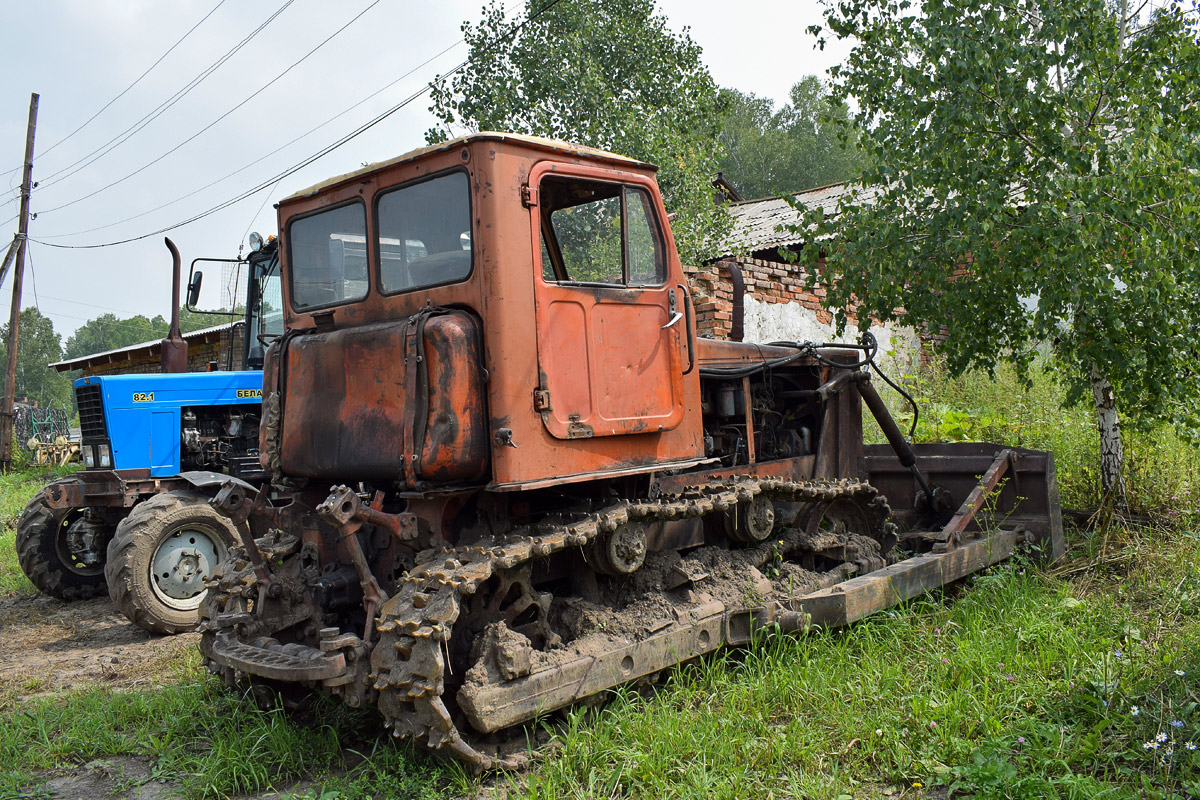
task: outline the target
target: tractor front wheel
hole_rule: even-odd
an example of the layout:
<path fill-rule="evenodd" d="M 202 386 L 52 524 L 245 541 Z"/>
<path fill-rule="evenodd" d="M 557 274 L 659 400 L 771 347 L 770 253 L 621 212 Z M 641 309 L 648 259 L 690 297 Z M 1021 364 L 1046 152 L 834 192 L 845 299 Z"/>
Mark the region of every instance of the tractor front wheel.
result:
<path fill-rule="evenodd" d="M 138 504 L 118 526 L 108 549 L 108 557 L 104 570 L 111 598 L 125 615 L 137 625 L 153 633 L 172 634 L 193 630 L 198 625 L 198 609 L 207 591 L 204 585 L 237 537 L 236 529 L 230 521 L 211 508 L 208 496 L 196 492 L 178 491 L 156 495 Z"/>
<path fill-rule="evenodd" d="M 17 523 L 16 546 L 20 567 L 37 589 L 60 600 L 75 601 L 102 595 L 105 589 L 104 563 L 105 540 L 111 529 L 90 516 L 85 509 L 76 508 L 58 509 L 50 508 L 44 490 L 28 504 Z"/>

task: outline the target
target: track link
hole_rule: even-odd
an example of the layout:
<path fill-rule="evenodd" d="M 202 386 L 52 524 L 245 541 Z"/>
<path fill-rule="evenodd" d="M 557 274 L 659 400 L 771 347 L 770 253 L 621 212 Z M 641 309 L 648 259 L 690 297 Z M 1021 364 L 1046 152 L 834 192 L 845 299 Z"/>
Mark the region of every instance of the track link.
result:
<path fill-rule="evenodd" d="M 875 530 L 869 532 L 879 541 L 895 540 L 887 502 L 871 484 L 849 480 L 796 482 L 784 480 L 747 478 L 713 486 L 695 488 L 676 496 L 615 503 L 579 521 L 559 524 L 545 524 L 518 532 L 491 546 L 449 548 L 425 554 L 425 559 L 400 580 L 398 591 L 384 604 L 378 615 L 379 640 L 372 652 L 370 682 L 385 720 L 395 736 L 411 739 L 435 751 L 445 751 L 479 771 L 520 767 L 523 759 L 486 753 L 465 739 L 445 701 L 447 662 L 453 628 L 469 598 L 492 576 L 570 548 L 583 548 L 599 536 L 631 521 L 650 522 L 699 517 L 728 510 L 761 494 L 778 502 L 824 503 L 845 498 L 857 501 L 869 512 Z"/>

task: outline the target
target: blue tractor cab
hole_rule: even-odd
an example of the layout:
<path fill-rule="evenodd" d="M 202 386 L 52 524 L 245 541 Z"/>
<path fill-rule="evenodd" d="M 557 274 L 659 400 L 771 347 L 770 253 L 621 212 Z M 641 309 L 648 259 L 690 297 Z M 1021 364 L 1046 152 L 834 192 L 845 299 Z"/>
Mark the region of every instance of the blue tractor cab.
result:
<path fill-rule="evenodd" d="M 162 346 L 164 373 L 88 376 L 75 381 L 85 469 L 48 485 L 30 502 L 18 522 L 17 549 L 21 569 L 42 592 L 70 601 L 108 593 L 132 621 L 153 632 L 172 633 L 193 629 L 205 581 L 238 535 L 233 525 L 207 504 L 221 483 L 231 477 L 253 489 L 266 478 L 257 446 L 262 406 L 262 352 L 272 337 L 283 333 L 276 240 L 264 241 L 256 234 L 251 237 L 253 252 L 245 259 L 196 259 L 189 276 L 187 306 L 194 311 L 203 274 L 195 269 L 200 261 L 218 261 L 234 265 L 247 284 L 244 316 L 233 327 L 228 346 L 216 365 L 226 369 L 201 372 L 167 371 L 187 368 L 187 353 L 176 322 Z M 175 309 L 179 306 L 180 267 L 177 250 L 167 241 L 175 258 Z"/>

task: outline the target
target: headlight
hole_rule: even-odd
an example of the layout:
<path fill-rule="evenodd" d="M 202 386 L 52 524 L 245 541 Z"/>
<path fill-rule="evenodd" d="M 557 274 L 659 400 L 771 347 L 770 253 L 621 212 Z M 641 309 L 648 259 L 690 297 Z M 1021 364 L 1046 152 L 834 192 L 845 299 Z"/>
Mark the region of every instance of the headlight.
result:
<path fill-rule="evenodd" d="M 249 236 L 249 246 L 252 252 L 257 252 L 261 250 L 264 245 L 263 237 L 258 232 L 252 232 Z"/>
<path fill-rule="evenodd" d="M 94 450 L 92 446 L 89 445 L 82 448 L 83 456 L 86 468 L 94 468 L 95 464 Z"/>
<path fill-rule="evenodd" d="M 102 468 L 111 468 L 112 464 L 110 447 L 107 445 L 96 445 L 98 465 Z"/>

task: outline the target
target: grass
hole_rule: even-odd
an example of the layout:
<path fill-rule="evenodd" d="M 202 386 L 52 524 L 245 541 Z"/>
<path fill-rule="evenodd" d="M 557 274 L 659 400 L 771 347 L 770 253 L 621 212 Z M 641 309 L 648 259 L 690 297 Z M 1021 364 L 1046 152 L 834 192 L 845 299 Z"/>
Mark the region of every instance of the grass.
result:
<path fill-rule="evenodd" d="M 186 797 L 226 797 L 288 784 L 303 776 L 316 777 L 333 790 L 341 786 L 350 791 L 370 780 L 374 790 L 387 789 L 395 797 L 433 797 L 441 767 L 392 745 L 372 720 L 328 701 L 318 704 L 307 720 L 297 720 L 281 709 L 261 711 L 248 700 L 230 692 L 199 669 L 196 655 L 182 667 L 176 684 L 152 691 L 120 693 L 100 689 L 30 703 L 0 720 L 0 797 L 13 797 L 35 789 L 38 774 L 57 768 L 80 766 L 98 758 L 137 754 L 149 760 L 155 779 L 174 783 Z M 356 760 L 348 747 L 370 755 Z"/>
<path fill-rule="evenodd" d="M 1070 532 L 1070 561 L 1050 569 L 1022 557 L 843 630 L 798 636 L 767 632 L 751 646 L 680 667 L 655 692 L 617 691 L 604 707 L 570 713 L 546 758 L 525 773 L 482 781 L 393 744 L 372 716 L 325 702 L 295 718 L 279 710 L 260 711 L 201 672 L 194 653 L 177 666 L 177 679 L 165 688 L 120 694 L 101 689 L 0 708 L 0 797 L 34 789 L 46 771 L 122 754 L 137 754 L 188 797 L 223 797 L 311 780 L 299 796 L 315 800 L 368 797 L 444 797 L 493 793 L 532 798 L 872 798 L 887 797 L 1064 798 L 1187 797 L 1200 791 L 1200 726 L 1200 511 L 1197 507 L 1199 451 L 1166 428 L 1127 435 L 1131 499 L 1147 525 Z M 1028 392 L 1021 392 L 1013 375 L 948 379 L 934 370 L 921 383 L 925 413 L 918 438 L 985 438 L 1055 451 L 1065 506 L 1087 507 L 1097 502 L 1094 431 L 1089 408 L 1062 408 L 1062 391 L 1050 371 L 1038 371 Z M 23 505 L 5 494 L 4 508 Z"/>
<path fill-rule="evenodd" d="M 36 589 L 25 576 L 18 564 L 15 549 L 16 523 L 26 505 L 47 481 L 75 472 L 79 467 L 39 467 L 27 468 L 0 475 L 0 596 L 15 594 L 26 595 L 35 593 Z"/>
<path fill-rule="evenodd" d="M 1142 542 L 1143 559 L 1132 572 L 1083 583 L 1051 575 L 1019 560 L 976 577 L 953 601 L 935 594 L 841 631 L 805 636 L 771 635 L 751 649 L 678 670 L 663 692 L 648 698 L 627 694 L 598 714 L 576 713 L 562 753 L 535 773 L 513 780 L 519 797 L 873 797 L 943 786 L 978 797 L 1123 797 L 1144 790 L 1149 797 L 1200 789 L 1200 760 L 1185 744 L 1200 741 L 1200 715 L 1195 712 L 1200 674 L 1200 634 L 1176 587 L 1191 577 L 1200 554 L 1200 539 L 1190 535 Z M 1147 615 L 1141 611 L 1166 607 L 1175 613 Z M 1167 740 L 1147 749 L 1161 733 Z"/>

